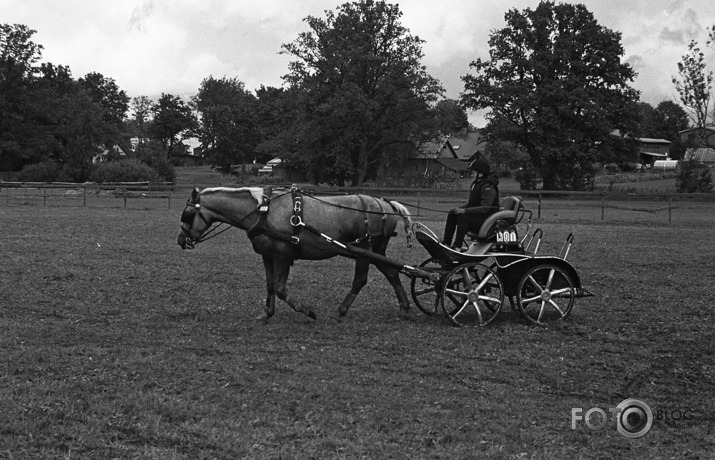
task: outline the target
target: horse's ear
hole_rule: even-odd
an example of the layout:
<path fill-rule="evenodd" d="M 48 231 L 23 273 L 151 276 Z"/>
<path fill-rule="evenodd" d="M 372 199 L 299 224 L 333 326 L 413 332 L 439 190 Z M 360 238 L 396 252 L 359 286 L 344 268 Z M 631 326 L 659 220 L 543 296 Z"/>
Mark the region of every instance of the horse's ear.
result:
<path fill-rule="evenodd" d="M 198 187 L 195 187 L 192 192 L 191 199 L 191 200 L 195 202 L 197 200 L 200 190 Z"/>

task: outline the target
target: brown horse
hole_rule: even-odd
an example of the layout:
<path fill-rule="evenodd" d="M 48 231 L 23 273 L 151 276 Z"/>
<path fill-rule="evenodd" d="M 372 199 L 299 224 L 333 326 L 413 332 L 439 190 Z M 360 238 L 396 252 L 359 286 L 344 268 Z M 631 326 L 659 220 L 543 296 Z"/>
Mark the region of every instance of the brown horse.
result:
<path fill-rule="evenodd" d="M 344 317 L 358 294 L 367 282 L 369 265 L 374 264 L 385 276 L 395 290 L 401 311 L 405 313 L 409 311 L 409 301 L 399 278 L 399 268 L 390 264 L 384 256 L 390 238 L 395 235 L 398 220 L 402 220 L 407 237 L 411 235 L 411 220 L 408 210 L 400 203 L 363 195 L 315 196 L 292 189 L 275 192 L 258 187 L 232 188 L 194 189 L 181 216 L 182 223 L 177 242 L 183 249 L 192 248 L 215 222 L 222 222 L 246 231 L 251 241 L 254 251 L 262 256 L 266 273 L 267 289 L 265 312 L 258 318 L 267 321 L 275 312 L 275 295 L 294 309 L 314 319 L 315 315 L 309 306 L 300 305 L 287 295 L 286 285 L 291 265 L 298 259 L 321 260 L 340 255 L 355 258 L 355 271 L 351 289 L 338 308 L 336 319 Z M 342 249 L 340 244 L 329 242 L 331 238 L 350 249 L 357 247 L 381 256 L 365 258 L 359 253 Z"/>

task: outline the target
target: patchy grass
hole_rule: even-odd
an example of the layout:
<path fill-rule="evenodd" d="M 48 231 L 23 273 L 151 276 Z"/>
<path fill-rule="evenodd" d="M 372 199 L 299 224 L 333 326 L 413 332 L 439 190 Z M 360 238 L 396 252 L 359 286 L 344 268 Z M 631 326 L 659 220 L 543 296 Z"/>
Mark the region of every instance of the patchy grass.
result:
<path fill-rule="evenodd" d="M 576 244 L 569 257 L 596 298 L 578 299 L 571 319 L 546 329 L 531 327 L 509 310 L 485 329 L 452 328 L 445 320 L 423 316 L 415 308 L 409 320 L 400 320 L 391 287 L 375 269 L 344 323 L 336 324 L 327 318 L 349 287 L 353 265 L 348 259 L 296 263 L 288 289 L 301 301 L 313 304 L 319 320 L 311 321 L 281 304 L 269 325 L 253 321 L 262 311 L 265 292 L 262 264 L 241 232 L 232 230 L 188 253 L 175 246 L 180 210 L 110 207 L 4 206 L 0 211 L 5 237 L 0 268 L 0 458 L 147 458 L 151 459 L 244 458 L 711 458 L 715 453 L 712 394 L 715 390 L 712 275 L 715 271 L 714 204 L 679 210 L 671 226 L 661 213 L 624 213 L 601 223 L 600 212 L 573 201 L 546 202 L 539 225 L 545 230 L 544 252 L 557 252 L 568 232 L 576 232 Z M 619 435 L 612 421 L 601 431 L 592 431 L 581 421 L 571 430 L 571 408 L 613 407 L 628 397 L 643 399 L 660 417 L 647 435 L 634 441 Z M 415 264 L 427 257 L 421 247 L 410 249 L 397 237 L 387 254 Z M 420 219 L 441 233 L 442 215 L 425 213 Z M 691 420 L 663 420 L 663 414 L 690 409 Z M 430 204 L 447 208 L 452 205 L 437 198 Z"/>

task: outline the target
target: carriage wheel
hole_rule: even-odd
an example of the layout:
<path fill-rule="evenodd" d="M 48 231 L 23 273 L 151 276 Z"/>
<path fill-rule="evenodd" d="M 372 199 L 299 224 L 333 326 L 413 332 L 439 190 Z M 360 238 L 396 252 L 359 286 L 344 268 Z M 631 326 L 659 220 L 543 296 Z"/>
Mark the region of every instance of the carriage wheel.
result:
<path fill-rule="evenodd" d="M 537 265 L 528 271 L 521 279 L 518 286 L 517 301 L 519 309 L 524 317 L 532 323 L 543 326 L 567 317 L 572 309 L 575 297 L 575 289 L 571 277 L 561 268 L 554 265 Z"/>
<path fill-rule="evenodd" d="M 503 303 L 504 293 L 502 284 L 495 271 L 481 263 L 467 263 L 457 267 L 444 278 L 440 292 L 439 301 L 445 313 L 454 325 L 458 326 L 469 325 L 486 326 L 496 318 Z"/>
<path fill-rule="evenodd" d="M 434 315 L 438 310 L 438 305 L 437 301 L 439 288 L 438 283 L 428 279 L 413 277 L 411 281 L 411 294 L 414 302 L 418 309 L 427 315 Z M 431 258 L 421 263 L 417 268 L 441 268 L 441 265 L 435 259 Z"/>

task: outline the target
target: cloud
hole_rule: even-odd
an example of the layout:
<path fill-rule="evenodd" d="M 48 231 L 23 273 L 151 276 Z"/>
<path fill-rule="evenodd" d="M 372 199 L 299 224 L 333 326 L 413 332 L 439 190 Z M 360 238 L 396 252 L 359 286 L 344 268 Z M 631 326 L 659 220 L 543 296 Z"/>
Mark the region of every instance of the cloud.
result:
<path fill-rule="evenodd" d="M 142 5 L 135 7 L 131 14 L 128 25 L 128 30 L 137 29 L 135 30 L 141 31 L 144 29 L 145 19 L 153 13 L 154 9 L 154 4 L 153 0 L 147 0 Z"/>

